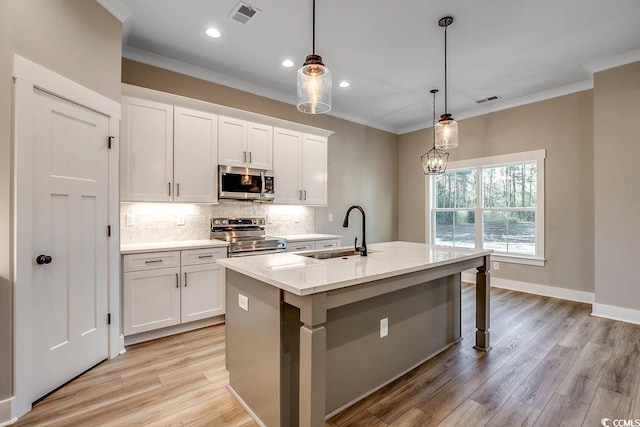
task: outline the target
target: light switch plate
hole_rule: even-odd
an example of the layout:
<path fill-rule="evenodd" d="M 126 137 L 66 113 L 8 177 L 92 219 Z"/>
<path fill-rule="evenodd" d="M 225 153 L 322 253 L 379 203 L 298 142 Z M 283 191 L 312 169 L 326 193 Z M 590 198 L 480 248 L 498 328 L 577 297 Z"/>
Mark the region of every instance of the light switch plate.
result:
<path fill-rule="evenodd" d="M 240 294 L 238 296 L 238 304 L 240 308 L 246 311 L 249 311 L 249 304 L 248 297 L 244 295 Z"/>
<path fill-rule="evenodd" d="M 498 271 L 500 268 L 500 263 L 496 261 L 492 262 L 492 269 L 496 271 Z"/>
<path fill-rule="evenodd" d="M 135 218 L 133 214 L 130 213 L 125 215 L 125 222 L 126 226 L 133 226 L 135 223 Z"/>
<path fill-rule="evenodd" d="M 386 337 L 388 334 L 388 318 L 384 318 L 380 320 L 380 338 Z"/>
<path fill-rule="evenodd" d="M 185 215 L 183 214 L 178 214 L 176 218 L 176 224 L 179 226 L 184 226 L 185 224 Z"/>
<path fill-rule="evenodd" d="M 331 222 L 334 220 L 333 217 L 333 213 L 329 213 L 328 216 L 328 221 Z"/>

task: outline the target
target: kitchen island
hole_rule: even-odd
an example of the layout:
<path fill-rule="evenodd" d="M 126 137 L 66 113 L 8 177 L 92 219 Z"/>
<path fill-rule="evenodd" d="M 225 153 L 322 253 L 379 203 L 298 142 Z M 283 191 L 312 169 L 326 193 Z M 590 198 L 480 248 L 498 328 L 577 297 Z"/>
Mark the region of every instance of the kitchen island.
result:
<path fill-rule="evenodd" d="M 417 366 L 461 339 L 460 277 L 463 270 L 476 269 L 476 348 L 489 351 L 489 250 L 455 249 L 405 242 L 389 242 L 369 245 L 369 256 L 349 255 L 320 259 L 309 256 L 320 252 L 292 254 L 288 253 L 218 260 L 226 268 L 227 328 L 227 368 L 229 372 L 229 389 L 260 425 L 271 426 L 322 426 L 326 417 L 336 413 Z"/>

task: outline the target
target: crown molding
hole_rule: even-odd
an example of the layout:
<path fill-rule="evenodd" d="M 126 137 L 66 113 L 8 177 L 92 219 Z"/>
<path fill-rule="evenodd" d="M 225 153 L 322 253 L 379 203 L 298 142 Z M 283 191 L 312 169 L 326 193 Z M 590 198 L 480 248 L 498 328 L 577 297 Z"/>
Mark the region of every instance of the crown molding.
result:
<path fill-rule="evenodd" d="M 454 115 L 455 119 L 458 121 L 491 113 L 513 108 L 562 96 L 588 90 L 593 88 L 593 80 L 591 79 L 547 90 L 517 98 L 500 101 L 462 112 Z M 420 130 L 432 128 L 432 126 L 424 126 L 424 124 L 417 124 L 413 126 L 408 126 L 400 129 L 398 133 L 400 135 Z"/>
<path fill-rule="evenodd" d="M 624 52 L 618 55 L 613 56 L 601 59 L 584 65 L 584 68 L 592 75 L 598 72 L 640 61 L 640 49 L 636 49 L 630 51 Z"/>

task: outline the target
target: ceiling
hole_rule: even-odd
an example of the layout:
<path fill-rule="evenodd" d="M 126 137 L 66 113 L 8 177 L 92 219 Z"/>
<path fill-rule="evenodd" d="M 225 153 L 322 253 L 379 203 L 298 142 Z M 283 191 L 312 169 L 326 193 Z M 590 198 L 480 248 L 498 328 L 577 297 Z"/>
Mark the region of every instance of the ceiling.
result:
<path fill-rule="evenodd" d="M 430 89 L 439 88 L 437 115 L 444 113 L 444 30 L 438 26 L 439 18 L 449 15 L 455 18 L 448 30 L 449 110 L 458 119 L 472 116 L 592 87 L 592 72 L 640 59 L 640 0 L 393 0 L 317 0 L 316 5 L 316 49 L 333 75 L 332 109 L 329 114 L 396 133 L 402 133 L 431 126 L 432 108 Z M 123 56 L 128 58 L 181 72 L 296 105 L 296 72 L 312 49 L 312 0 L 244 0 L 260 11 L 245 25 L 228 19 L 239 0 L 97 0 L 123 22 Z M 214 40 L 204 34 L 210 25 L 220 30 L 222 37 Z M 296 66 L 287 69 L 280 64 L 285 59 L 292 59 Z M 495 95 L 501 99 L 480 104 L 475 101 Z M 336 85 L 344 79 L 352 85 L 344 90 Z"/>

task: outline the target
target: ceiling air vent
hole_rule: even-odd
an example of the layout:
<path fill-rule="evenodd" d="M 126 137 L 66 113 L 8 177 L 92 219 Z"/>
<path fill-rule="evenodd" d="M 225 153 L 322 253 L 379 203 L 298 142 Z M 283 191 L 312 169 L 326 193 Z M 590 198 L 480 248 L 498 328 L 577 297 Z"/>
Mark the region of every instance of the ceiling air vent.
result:
<path fill-rule="evenodd" d="M 243 2 L 239 2 L 231 13 L 229 17 L 232 20 L 240 23 L 245 24 L 259 12 L 260 10 L 248 4 Z"/>
<path fill-rule="evenodd" d="M 476 101 L 476 103 L 481 104 L 489 101 L 493 101 L 502 98 L 498 95 L 494 95 L 487 98 L 481 99 Z"/>

